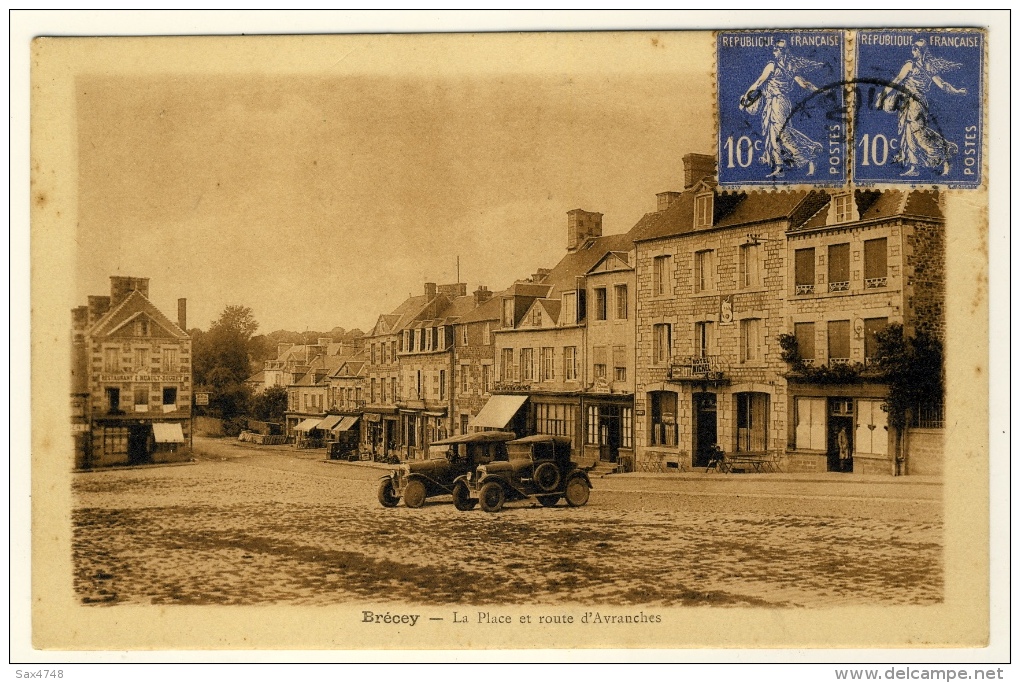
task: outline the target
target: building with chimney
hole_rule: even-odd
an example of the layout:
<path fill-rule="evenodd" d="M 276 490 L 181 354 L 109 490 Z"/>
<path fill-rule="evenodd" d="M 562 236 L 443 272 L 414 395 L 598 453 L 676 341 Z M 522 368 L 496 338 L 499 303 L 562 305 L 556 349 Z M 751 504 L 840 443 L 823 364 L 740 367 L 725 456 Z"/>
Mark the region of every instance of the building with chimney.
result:
<path fill-rule="evenodd" d="M 186 331 L 186 299 L 179 299 L 176 323 L 159 311 L 149 299 L 149 278 L 112 276 L 110 295 L 88 296 L 88 304 L 72 310 L 72 424 L 76 437 L 75 466 L 79 468 L 145 463 L 167 459 L 192 442 L 192 397 L 191 340 Z"/>
<path fill-rule="evenodd" d="M 472 431 L 471 422 L 480 412 L 492 394 L 496 375 L 494 333 L 499 324 L 501 297 L 494 297 L 487 287 L 479 286 L 473 293 L 473 309 L 458 320 L 455 326 L 454 365 L 455 370 L 453 391 L 454 411 L 452 418 L 453 434 L 466 434 Z"/>

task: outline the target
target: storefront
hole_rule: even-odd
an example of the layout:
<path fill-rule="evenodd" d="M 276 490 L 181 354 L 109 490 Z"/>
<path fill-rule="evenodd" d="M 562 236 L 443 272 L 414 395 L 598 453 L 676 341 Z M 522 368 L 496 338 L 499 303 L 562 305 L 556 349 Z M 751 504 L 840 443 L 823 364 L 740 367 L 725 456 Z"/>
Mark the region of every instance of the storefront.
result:
<path fill-rule="evenodd" d="M 598 461 L 621 464 L 633 470 L 634 442 L 633 395 L 610 395 L 606 393 L 586 393 L 582 398 L 584 409 L 584 461 Z"/>
<path fill-rule="evenodd" d="M 499 430 L 506 430 L 513 431 L 519 437 L 526 435 L 527 413 L 522 409 L 528 400 L 528 395 L 492 395 L 476 416 L 469 421 L 469 427 L 476 431 Z"/>

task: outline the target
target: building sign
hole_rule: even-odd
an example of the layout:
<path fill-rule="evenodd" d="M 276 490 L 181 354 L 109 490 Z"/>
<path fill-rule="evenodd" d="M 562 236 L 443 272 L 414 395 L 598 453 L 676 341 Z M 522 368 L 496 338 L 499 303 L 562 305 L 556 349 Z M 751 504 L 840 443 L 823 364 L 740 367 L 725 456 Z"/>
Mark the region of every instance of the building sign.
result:
<path fill-rule="evenodd" d="M 607 381 L 604 377 L 599 377 L 595 379 L 595 380 L 590 390 L 593 393 L 607 394 L 610 393 L 610 387 Z"/>
<path fill-rule="evenodd" d="M 733 295 L 730 294 L 720 297 L 720 306 L 719 321 L 720 325 L 728 325 L 733 323 Z"/>
<path fill-rule="evenodd" d="M 209 400 L 210 396 L 209 392 L 195 392 L 195 405 L 205 406 L 209 405 Z"/>
<path fill-rule="evenodd" d="M 104 382 L 150 382 L 179 383 L 188 381 L 189 375 L 179 374 L 141 373 L 137 374 L 123 373 L 117 373 L 115 374 L 100 374 L 99 381 Z"/>
<path fill-rule="evenodd" d="M 495 382 L 494 391 L 499 392 L 527 392 L 531 390 L 531 384 L 513 382 Z"/>

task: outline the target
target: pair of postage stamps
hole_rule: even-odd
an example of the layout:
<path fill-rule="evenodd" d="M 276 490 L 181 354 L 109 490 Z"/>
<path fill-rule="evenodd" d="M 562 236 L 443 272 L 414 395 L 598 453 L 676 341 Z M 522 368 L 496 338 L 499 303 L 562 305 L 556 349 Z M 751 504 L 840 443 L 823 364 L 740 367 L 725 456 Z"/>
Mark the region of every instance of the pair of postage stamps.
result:
<path fill-rule="evenodd" d="M 833 30 L 720 31 L 716 37 L 719 183 L 725 187 L 757 186 L 930 185 L 959 188 L 979 187 L 982 182 L 982 133 L 984 122 L 984 32 L 978 29 L 874 30 Z"/>

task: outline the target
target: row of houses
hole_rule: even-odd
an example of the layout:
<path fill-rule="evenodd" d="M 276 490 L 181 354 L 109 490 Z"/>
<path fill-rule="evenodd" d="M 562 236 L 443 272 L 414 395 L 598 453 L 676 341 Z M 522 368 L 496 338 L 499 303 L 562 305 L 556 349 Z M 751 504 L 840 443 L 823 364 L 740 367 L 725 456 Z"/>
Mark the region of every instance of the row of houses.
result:
<path fill-rule="evenodd" d="M 722 192 L 716 184 L 714 157 L 691 154 L 684 157 L 684 189 L 657 194 L 655 207 L 625 234 L 602 235 L 602 213 L 577 209 L 567 212 L 566 254 L 552 269 L 539 269 L 499 293 L 480 286 L 469 294 L 466 284 L 424 284 L 424 291 L 382 316 L 357 346 L 340 346 L 325 338 L 310 346 L 281 345 L 278 357 L 250 382 L 256 387 L 286 385 L 289 393 L 288 432 L 297 439 L 336 439 L 341 431 L 356 430 L 362 452 L 411 459 L 424 457 L 430 442 L 485 428 L 564 435 L 572 439 L 575 459 L 629 469 L 689 468 L 707 465 L 717 452 L 758 456 L 787 471 L 849 471 L 871 473 L 941 473 L 942 404 L 921 407 L 903 435 L 891 429 L 882 406 L 889 389 L 868 367 L 875 361 L 876 334 L 892 323 L 902 324 L 908 337 L 920 329 L 944 337 L 944 218 L 938 193 L 918 190 L 794 190 L 783 192 Z M 843 382 L 821 381 L 804 367 L 857 368 Z M 784 334 L 796 339 L 799 363 L 792 364 L 780 345 Z"/>

